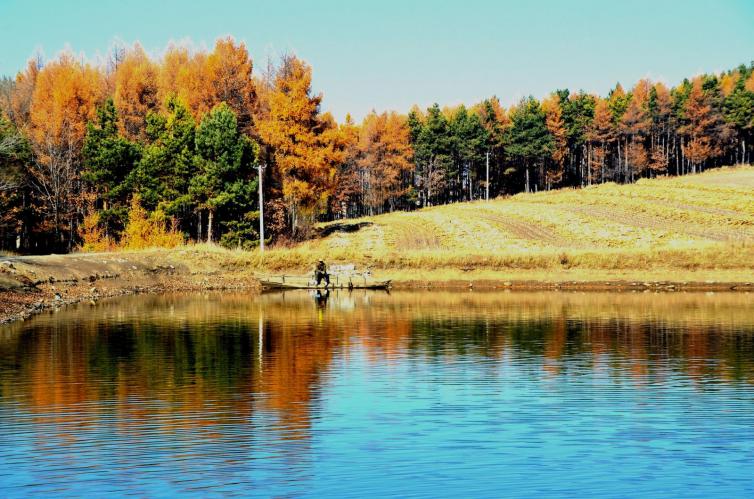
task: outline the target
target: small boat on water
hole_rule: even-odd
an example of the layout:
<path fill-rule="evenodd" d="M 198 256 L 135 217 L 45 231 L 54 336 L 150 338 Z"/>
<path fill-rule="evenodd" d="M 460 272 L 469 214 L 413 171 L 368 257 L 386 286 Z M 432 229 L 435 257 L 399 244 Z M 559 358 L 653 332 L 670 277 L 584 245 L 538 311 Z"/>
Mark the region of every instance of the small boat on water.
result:
<path fill-rule="evenodd" d="M 259 279 L 263 290 L 305 289 L 325 289 L 325 284 L 321 283 L 318 287 L 316 283 L 311 277 L 303 276 L 266 276 Z M 360 275 L 342 276 L 332 275 L 330 284 L 326 289 L 389 289 L 391 284 L 390 280 L 381 281 L 375 280 L 369 277 Z"/>

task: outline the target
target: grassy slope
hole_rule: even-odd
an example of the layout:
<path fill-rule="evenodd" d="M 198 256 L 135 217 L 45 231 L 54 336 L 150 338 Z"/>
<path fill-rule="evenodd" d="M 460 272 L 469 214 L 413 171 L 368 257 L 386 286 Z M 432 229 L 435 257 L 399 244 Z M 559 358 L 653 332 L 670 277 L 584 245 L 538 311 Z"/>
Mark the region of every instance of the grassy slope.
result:
<path fill-rule="evenodd" d="M 509 274 L 535 279 L 551 278 L 622 279 L 626 278 L 754 280 L 754 167 L 740 167 L 715 170 L 700 175 L 639 181 L 632 185 L 608 184 L 586 188 L 516 195 L 510 198 L 448 205 L 347 221 L 345 224 L 369 223 L 355 232 L 337 231 L 326 237 L 306 242 L 295 248 L 273 250 L 266 255 L 263 267 L 270 269 L 306 268 L 320 256 L 331 262 L 352 262 L 378 269 L 393 277 L 441 278 L 496 277 Z M 259 265 L 255 256 L 248 262 Z"/>

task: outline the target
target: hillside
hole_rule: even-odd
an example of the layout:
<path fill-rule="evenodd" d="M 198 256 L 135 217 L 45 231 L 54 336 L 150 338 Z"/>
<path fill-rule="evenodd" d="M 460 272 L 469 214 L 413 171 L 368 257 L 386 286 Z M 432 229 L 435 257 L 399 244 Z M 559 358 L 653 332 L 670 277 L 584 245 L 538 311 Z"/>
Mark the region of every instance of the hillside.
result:
<path fill-rule="evenodd" d="M 261 263 L 256 256 L 249 258 L 249 263 L 267 270 L 307 269 L 320 257 L 331 263 L 351 262 L 380 271 L 384 275 L 399 280 L 445 281 L 482 279 L 571 280 L 727 281 L 754 282 L 754 167 L 745 166 L 712 170 L 698 175 L 641 180 L 633 185 L 604 184 L 592 187 L 526 194 L 492 200 L 461 203 L 325 224 L 320 227 L 321 236 L 292 248 L 278 249 L 266 253 Z"/>
<path fill-rule="evenodd" d="M 356 254 L 378 255 L 383 253 L 413 251 L 466 252 L 475 254 L 526 253 L 547 251 L 624 250 L 631 251 L 698 248 L 719 244 L 754 244 L 754 168 L 743 167 L 711 171 L 700 175 L 646 180 L 630 185 L 607 184 L 579 189 L 568 189 L 517 195 L 509 198 L 439 206 L 412 212 L 395 213 L 355 220 L 342 225 L 362 228 L 354 232 L 338 231 L 306 245 L 314 251 L 336 251 L 347 247 Z M 331 224 L 331 231 L 339 226 Z"/>

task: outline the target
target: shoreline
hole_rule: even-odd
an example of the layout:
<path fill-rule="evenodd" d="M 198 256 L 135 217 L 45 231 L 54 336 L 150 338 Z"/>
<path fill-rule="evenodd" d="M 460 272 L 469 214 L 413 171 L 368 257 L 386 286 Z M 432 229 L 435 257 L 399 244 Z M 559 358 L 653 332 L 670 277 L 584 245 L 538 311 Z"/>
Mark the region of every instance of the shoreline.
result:
<path fill-rule="evenodd" d="M 175 250 L 154 250 L 127 253 L 78 253 L 67 255 L 0 257 L 0 325 L 23 320 L 42 312 L 84 302 L 96 303 L 99 299 L 144 293 L 150 294 L 216 290 L 261 292 L 257 275 L 263 270 L 248 265 L 241 254 L 186 247 Z M 503 270 L 477 269 L 471 270 L 438 268 L 415 270 L 410 269 L 394 270 L 373 269 L 376 277 L 393 280 L 392 290 L 434 290 L 609 292 L 754 292 L 754 272 L 748 269 L 730 270 L 681 271 L 677 269 L 659 269 L 652 271 L 577 269 L 511 269 Z M 285 271 L 300 274 L 307 271 L 300 268 Z"/>
<path fill-rule="evenodd" d="M 397 290 L 414 290 L 445 289 L 454 290 L 467 289 L 509 291 L 582 291 L 595 292 L 599 291 L 628 292 L 642 291 L 651 292 L 754 292 L 754 282 L 702 281 L 647 281 L 639 280 L 627 281 L 623 280 L 601 281 L 539 281 L 535 280 L 507 281 L 483 281 L 399 281 L 391 288 Z"/>
<path fill-rule="evenodd" d="M 508 292 L 544 291 L 557 292 L 599 292 L 616 293 L 639 292 L 670 293 L 677 292 L 711 292 L 744 293 L 754 292 L 754 282 L 747 282 L 627 281 L 562 281 L 558 282 L 536 281 L 398 281 L 390 289 L 401 291 L 466 291 L 470 290 Z M 23 321 L 43 312 L 56 310 L 66 306 L 89 302 L 95 305 L 98 300 L 141 294 L 158 294 L 178 292 L 225 291 L 244 291 L 261 292 L 258 281 L 254 280 L 243 283 L 227 283 L 199 284 L 174 280 L 166 283 L 146 286 L 124 286 L 101 291 L 96 286 L 69 286 L 63 295 L 50 289 L 0 290 L 0 302 L 4 303 L 0 311 L 0 326 L 18 321 Z M 344 288 L 337 288 L 332 291 L 349 291 Z"/>

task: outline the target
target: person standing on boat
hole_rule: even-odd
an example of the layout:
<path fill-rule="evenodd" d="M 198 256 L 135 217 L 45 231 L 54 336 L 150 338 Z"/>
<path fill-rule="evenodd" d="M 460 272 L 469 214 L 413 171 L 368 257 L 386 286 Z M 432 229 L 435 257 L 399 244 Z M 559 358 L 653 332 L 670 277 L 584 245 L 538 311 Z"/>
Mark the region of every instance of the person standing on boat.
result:
<path fill-rule="evenodd" d="M 325 262 L 321 260 L 319 260 L 315 268 L 315 272 L 316 286 L 319 286 L 322 281 L 325 280 L 325 289 L 329 288 L 330 279 Z"/>

